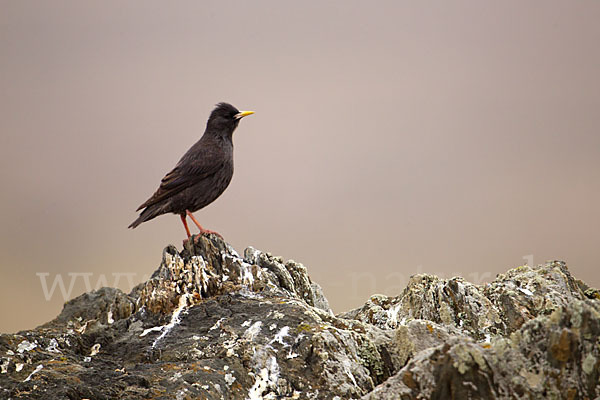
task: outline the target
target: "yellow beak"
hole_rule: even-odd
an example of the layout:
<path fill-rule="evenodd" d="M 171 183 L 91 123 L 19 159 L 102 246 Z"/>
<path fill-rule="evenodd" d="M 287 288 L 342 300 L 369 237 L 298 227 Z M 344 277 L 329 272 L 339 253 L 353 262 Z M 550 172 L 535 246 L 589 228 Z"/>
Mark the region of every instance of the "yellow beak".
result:
<path fill-rule="evenodd" d="M 237 119 L 240 119 L 244 117 L 249 115 L 254 114 L 254 111 L 242 111 L 235 115 L 236 120 Z"/>

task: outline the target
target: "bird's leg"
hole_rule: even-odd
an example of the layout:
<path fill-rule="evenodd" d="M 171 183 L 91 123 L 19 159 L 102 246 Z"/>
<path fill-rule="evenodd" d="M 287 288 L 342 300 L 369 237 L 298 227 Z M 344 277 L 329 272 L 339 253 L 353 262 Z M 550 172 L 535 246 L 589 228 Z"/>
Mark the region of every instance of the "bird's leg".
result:
<path fill-rule="evenodd" d="M 204 234 L 206 233 L 210 234 L 214 234 L 218 236 L 223 239 L 223 237 L 217 232 L 213 231 L 203 228 L 195 218 L 192 213 L 188 210 L 186 210 L 187 215 L 189 216 L 198 228 L 200 230 L 200 234 Z"/>
<path fill-rule="evenodd" d="M 189 229 L 186 218 L 186 214 L 185 213 L 181 213 L 180 216 L 182 222 L 185 228 L 187 235 L 188 239 L 188 241 L 191 236 L 190 230 Z"/>

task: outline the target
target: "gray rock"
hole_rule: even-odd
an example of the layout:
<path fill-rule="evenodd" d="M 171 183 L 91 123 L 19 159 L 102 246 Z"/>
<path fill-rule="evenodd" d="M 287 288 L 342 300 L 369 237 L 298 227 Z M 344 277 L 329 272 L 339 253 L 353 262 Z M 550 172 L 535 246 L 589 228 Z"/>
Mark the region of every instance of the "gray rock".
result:
<path fill-rule="evenodd" d="M 404 292 L 396 297 L 374 295 L 361 308 L 334 316 L 319 285 L 312 282 L 304 266 L 248 247 L 241 256 L 220 238 L 210 235 L 188 243 L 181 253 L 171 245 L 164 250 L 161 264 L 150 279 L 126 294 L 117 289 L 103 288 L 68 301 L 58 318 L 30 331 L 0 335 L 0 398 L 65 399 L 187 399 L 278 399 L 547 398 L 595 398 L 600 392 L 600 301 L 597 291 L 572 278 L 564 263 L 554 262 L 538 267 L 519 267 L 499 276 L 490 285 L 476 286 L 458 278 L 446 280 L 427 275 L 413 276 Z"/>
<path fill-rule="evenodd" d="M 418 398 L 441 399 L 509 399 L 518 398 L 595 399 L 600 393 L 599 371 L 600 359 L 600 308 L 598 302 L 576 301 L 557 308 L 550 314 L 537 317 L 523 324 L 520 329 L 509 336 L 495 340 L 491 343 L 477 343 L 470 337 L 453 337 L 441 344 L 417 353 L 398 373 L 364 397 L 362 399 L 409 399 Z"/>

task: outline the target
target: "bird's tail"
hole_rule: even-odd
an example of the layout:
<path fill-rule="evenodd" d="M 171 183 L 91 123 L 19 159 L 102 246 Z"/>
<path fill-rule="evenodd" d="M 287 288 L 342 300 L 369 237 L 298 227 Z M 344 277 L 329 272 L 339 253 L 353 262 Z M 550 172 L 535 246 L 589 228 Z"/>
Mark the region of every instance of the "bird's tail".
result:
<path fill-rule="evenodd" d="M 164 213 L 160 208 L 146 207 L 141 213 L 138 218 L 129 225 L 128 228 L 134 229 L 135 228 L 142 223 L 150 220 Z"/>

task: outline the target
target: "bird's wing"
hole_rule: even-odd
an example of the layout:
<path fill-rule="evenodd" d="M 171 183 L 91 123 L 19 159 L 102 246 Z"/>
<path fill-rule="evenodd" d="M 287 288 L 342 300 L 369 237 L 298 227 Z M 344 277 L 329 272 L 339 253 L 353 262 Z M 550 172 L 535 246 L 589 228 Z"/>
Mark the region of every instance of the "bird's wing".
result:
<path fill-rule="evenodd" d="M 198 182 L 214 173 L 221 167 L 221 163 L 211 162 L 211 157 L 209 157 L 202 162 L 194 165 L 191 165 L 182 159 L 175 167 L 175 168 L 162 178 L 160 186 L 154 194 L 148 200 L 138 207 L 137 211 L 156 204 L 173 196 L 188 187 Z"/>

